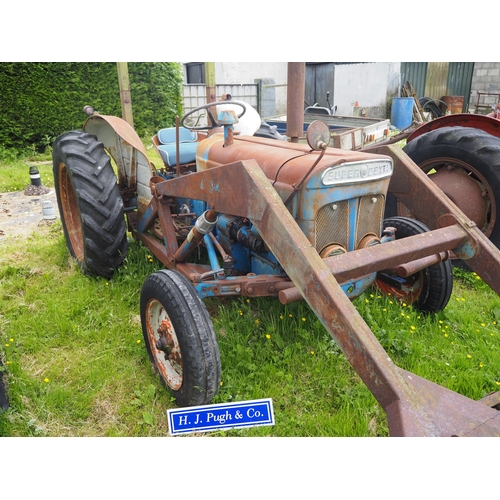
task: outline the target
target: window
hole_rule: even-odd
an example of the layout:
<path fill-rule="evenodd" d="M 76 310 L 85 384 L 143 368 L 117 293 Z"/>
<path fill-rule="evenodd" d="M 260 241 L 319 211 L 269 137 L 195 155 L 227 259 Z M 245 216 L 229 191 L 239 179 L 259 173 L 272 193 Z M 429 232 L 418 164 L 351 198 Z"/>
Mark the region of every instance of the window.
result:
<path fill-rule="evenodd" d="M 205 72 L 204 63 L 199 63 L 193 62 L 195 63 L 186 63 L 186 83 L 191 84 L 200 84 L 205 83 Z"/>

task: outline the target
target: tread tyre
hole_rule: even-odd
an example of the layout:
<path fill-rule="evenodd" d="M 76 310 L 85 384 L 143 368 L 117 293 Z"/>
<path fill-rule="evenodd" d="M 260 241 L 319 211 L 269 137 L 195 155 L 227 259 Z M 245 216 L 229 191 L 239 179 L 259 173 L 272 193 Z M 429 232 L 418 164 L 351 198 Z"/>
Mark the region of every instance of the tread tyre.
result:
<path fill-rule="evenodd" d="M 178 405 L 182 407 L 208 404 L 216 394 L 219 388 L 221 377 L 220 355 L 213 326 L 205 306 L 191 283 L 179 272 L 171 270 L 161 270 L 149 276 L 145 281 L 141 291 L 140 304 L 142 329 L 149 357 L 164 386 L 176 399 Z"/>
<path fill-rule="evenodd" d="M 390 277 L 379 273 L 377 280 L 377 285 L 385 294 L 390 293 L 423 312 L 439 312 L 445 308 L 451 296 L 453 287 L 453 275 L 451 261 L 447 260 L 438 264 L 433 265 L 405 279 L 395 276 Z M 408 237 L 429 231 L 428 227 L 420 221 L 404 217 L 393 217 L 384 220 L 384 227 L 396 227 L 396 239 Z M 394 280 L 395 285 L 389 284 Z"/>
<path fill-rule="evenodd" d="M 464 169 L 468 175 L 480 182 L 489 201 L 489 208 L 486 225 L 481 229 L 496 246 L 500 248 L 500 139 L 479 129 L 468 127 L 456 127 L 444 127 L 419 136 L 407 144 L 404 148 L 404 152 L 418 165 L 426 172 L 450 164 Z"/>
<path fill-rule="evenodd" d="M 117 179 L 108 156 L 102 143 L 94 136 L 83 131 L 75 130 L 59 136 L 53 144 L 53 169 L 55 188 L 63 230 L 70 253 L 77 261 L 83 273 L 110 278 L 125 258 L 128 249 L 128 245 L 122 199 L 120 195 Z"/>

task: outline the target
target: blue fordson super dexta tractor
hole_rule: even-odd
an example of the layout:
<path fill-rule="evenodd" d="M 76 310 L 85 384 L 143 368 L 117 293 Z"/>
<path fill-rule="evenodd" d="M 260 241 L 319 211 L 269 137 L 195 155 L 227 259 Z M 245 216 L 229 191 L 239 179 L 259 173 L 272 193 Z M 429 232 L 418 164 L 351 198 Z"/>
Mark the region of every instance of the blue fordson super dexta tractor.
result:
<path fill-rule="evenodd" d="M 309 126 L 306 144 L 255 135 L 255 127 L 240 131 L 255 111 L 242 101 L 220 106 L 212 102 L 193 111 L 181 119 L 181 127 L 160 131 L 153 141 L 164 162 L 158 169 L 149 161 L 145 148 L 133 128 L 120 118 L 96 114 L 90 109 L 83 130 L 69 131 L 56 139 L 53 151 L 54 175 L 60 213 L 68 248 L 84 272 L 109 278 L 127 254 L 127 232 L 143 243 L 166 267 L 146 278 L 141 294 L 141 320 L 148 353 L 155 369 L 180 406 L 208 404 L 219 389 L 221 362 L 214 330 L 202 298 L 236 296 L 276 296 L 283 304 L 305 299 L 362 379 L 386 411 L 391 435 L 500 435 L 499 394 L 476 402 L 396 367 L 350 301 L 375 283 L 384 291 L 398 295 L 424 311 L 439 311 L 446 306 L 452 290 L 450 251 L 477 272 L 498 294 L 500 290 L 500 252 L 397 146 L 380 145 L 368 153 L 329 148 L 330 130 L 319 120 Z M 391 191 L 418 219 L 396 216 L 384 220 L 387 192 Z M 207 124 L 190 127 L 191 119 L 200 111 L 207 114 Z M 113 157 L 118 173 L 117 179 L 109 157 Z"/>

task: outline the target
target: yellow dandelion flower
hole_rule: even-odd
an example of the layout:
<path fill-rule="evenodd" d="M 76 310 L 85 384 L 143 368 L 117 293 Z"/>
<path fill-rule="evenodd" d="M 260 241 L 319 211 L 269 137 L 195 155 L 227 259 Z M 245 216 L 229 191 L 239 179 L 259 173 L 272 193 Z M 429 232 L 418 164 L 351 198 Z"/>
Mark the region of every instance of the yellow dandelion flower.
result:
<path fill-rule="evenodd" d="M 391 293 L 389 292 L 386 294 L 389 296 L 391 296 Z"/>
<path fill-rule="evenodd" d="M 259 324 L 260 322 L 259 318 L 258 320 L 257 318 L 255 321 L 256 324 Z"/>
<path fill-rule="evenodd" d="M 500 386 L 500 382 L 498 381 L 495 383 Z"/>
<path fill-rule="evenodd" d="M 266 338 L 269 339 L 271 338 L 270 334 L 266 334 Z"/>
<path fill-rule="evenodd" d="M 7 343 L 6 342 L 5 347 L 9 347 L 9 345 L 11 344 Z"/>
<path fill-rule="evenodd" d="M 484 327 L 485 325 L 485 323 L 481 323 L 481 326 Z"/>
<path fill-rule="evenodd" d="M 446 333 L 445 332 L 444 337 L 448 337 L 448 334 Z"/>
<path fill-rule="evenodd" d="M 314 355 L 316 353 L 314 351 L 310 351 L 311 355 Z"/>
<path fill-rule="evenodd" d="M 283 315 L 280 315 L 279 319 L 280 317 L 280 320 L 283 320 Z"/>
<path fill-rule="evenodd" d="M 250 299 L 246 299 L 246 302 L 249 303 L 250 303 Z"/>
<path fill-rule="evenodd" d="M 306 318 L 303 317 L 302 320 L 304 323 L 306 320 Z"/>
<path fill-rule="evenodd" d="M 484 367 L 483 363 L 481 362 L 480 361 L 479 367 L 482 368 Z"/>
<path fill-rule="evenodd" d="M 47 383 L 50 381 L 49 378 L 45 377 L 47 378 L 44 378 L 44 382 Z"/>
<path fill-rule="evenodd" d="M 243 313 L 240 309 L 239 311 L 239 315 L 242 316 L 243 314 Z"/>
<path fill-rule="evenodd" d="M 369 300 L 367 299 L 365 299 L 365 303 L 369 303 Z"/>
<path fill-rule="evenodd" d="M 403 302 L 402 305 L 403 307 L 407 307 L 407 304 Z"/>
<path fill-rule="evenodd" d="M 392 306 L 393 302 L 393 301 L 389 301 L 389 302 Z"/>
<path fill-rule="evenodd" d="M 461 301 L 465 301 L 465 298 L 461 298 Z"/>
<path fill-rule="evenodd" d="M 441 320 L 438 321 L 439 324 L 443 324 L 443 321 Z"/>
<path fill-rule="evenodd" d="M 107 282 L 104 284 L 107 286 L 109 286 L 109 283 Z"/>
<path fill-rule="evenodd" d="M 289 316 L 290 318 L 294 316 L 290 313 Z"/>
<path fill-rule="evenodd" d="M 138 339 L 137 342 L 137 344 L 140 344 L 141 343 L 141 339 Z"/>
<path fill-rule="evenodd" d="M 472 356 L 468 354 L 467 357 L 469 359 L 473 358 L 472 357 Z"/>
<path fill-rule="evenodd" d="M 224 385 L 223 384 L 222 380 L 221 382 L 220 380 L 220 386 Z"/>
<path fill-rule="evenodd" d="M 385 308 L 382 309 L 383 312 L 387 312 L 387 309 Z"/>
<path fill-rule="evenodd" d="M 371 296 L 369 297 L 374 298 L 374 295 L 372 294 L 369 295 Z"/>
<path fill-rule="evenodd" d="M 415 330 L 416 328 L 416 327 L 412 325 L 410 328 L 412 329 L 410 330 Z"/>
<path fill-rule="evenodd" d="M 404 317 L 406 315 L 403 313 L 401 313 L 401 316 Z"/>
<path fill-rule="evenodd" d="M 12 363 L 12 361 L 6 361 L 6 365 L 7 363 L 8 365 Z"/>
<path fill-rule="evenodd" d="M 14 342 L 14 339 L 12 338 L 9 339 L 10 342 Z"/>

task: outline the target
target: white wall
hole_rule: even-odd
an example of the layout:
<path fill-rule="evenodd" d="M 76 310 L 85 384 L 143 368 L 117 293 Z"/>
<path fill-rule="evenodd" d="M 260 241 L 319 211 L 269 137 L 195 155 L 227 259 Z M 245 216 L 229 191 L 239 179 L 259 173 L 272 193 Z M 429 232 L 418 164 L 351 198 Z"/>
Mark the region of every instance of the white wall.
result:
<path fill-rule="evenodd" d="M 387 102 L 391 102 L 392 96 L 397 96 L 400 85 L 400 63 L 360 63 L 356 64 L 335 65 L 335 74 L 334 99 L 338 115 L 351 116 L 353 113 L 353 106 L 357 102 L 360 107 L 385 107 Z"/>
<path fill-rule="evenodd" d="M 245 84 L 254 83 L 258 79 L 273 79 L 275 85 L 283 84 L 287 84 L 287 62 L 215 62 L 215 74 L 216 84 L 234 84 L 238 83 Z M 275 88 L 275 114 L 284 114 L 286 111 L 286 86 Z"/>

